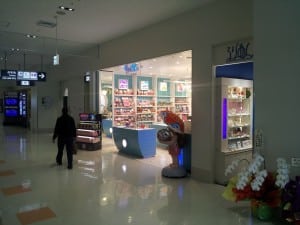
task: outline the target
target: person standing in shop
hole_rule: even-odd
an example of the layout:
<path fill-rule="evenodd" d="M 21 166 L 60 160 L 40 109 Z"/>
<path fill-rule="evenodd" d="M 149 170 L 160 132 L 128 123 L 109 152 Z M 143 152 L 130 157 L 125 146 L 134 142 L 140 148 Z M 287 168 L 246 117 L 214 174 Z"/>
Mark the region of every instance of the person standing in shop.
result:
<path fill-rule="evenodd" d="M 57 143 L 58 153 L 57 151 L 56 161 L 57 165 L 62 165 L 62 161 L 64 146 L 66 146 L 67 157 L 68 165 L 67 169 L 72 169 L 73 165 L 73 156 L 74 140 L 76 136 L 76 129 L 75 122 L 72 116 L 69 115 L 67 107 L 63 107 L 62 110 L 62 114 L 61 116 L 57 118 L 54 130 L 53 137 L 52 136 L 53 143 L 55 143 L 55 139 L 58 138 Z"/>

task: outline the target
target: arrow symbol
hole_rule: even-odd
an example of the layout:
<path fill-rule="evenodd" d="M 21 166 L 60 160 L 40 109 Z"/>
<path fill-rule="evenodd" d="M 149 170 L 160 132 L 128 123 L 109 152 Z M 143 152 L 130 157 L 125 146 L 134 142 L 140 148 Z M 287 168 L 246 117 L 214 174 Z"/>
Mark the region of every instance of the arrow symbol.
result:
<path fill-rule="evenodd" d="M 46 76 L 42 73 L 38 75 L 40 76 L 39 77 L 42 79 L 46 78 L 44 77 Z"/>

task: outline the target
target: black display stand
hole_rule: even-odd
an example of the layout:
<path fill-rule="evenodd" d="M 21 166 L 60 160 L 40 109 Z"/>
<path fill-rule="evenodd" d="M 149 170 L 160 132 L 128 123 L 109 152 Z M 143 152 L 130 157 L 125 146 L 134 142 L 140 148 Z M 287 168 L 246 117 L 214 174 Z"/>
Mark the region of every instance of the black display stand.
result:
<path fill-rule="evenodd" d="M 102 118 L 101 114 L 84 113 L 80 113 L 79 118 L 80 116 L 80 121 L 77 127 L 77 134 L 76 143 L 77 149 L 92 151 L 99 150 L 102 148 Z"/>

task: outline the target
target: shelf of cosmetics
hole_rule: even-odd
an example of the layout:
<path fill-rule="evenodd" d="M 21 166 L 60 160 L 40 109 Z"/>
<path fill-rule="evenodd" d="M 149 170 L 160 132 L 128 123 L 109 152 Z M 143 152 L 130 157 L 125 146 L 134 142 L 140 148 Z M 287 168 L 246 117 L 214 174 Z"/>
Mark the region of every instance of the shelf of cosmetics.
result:
<path fill-rule="evenodd" d="M 132 89 L 120 89 L 116 88 L 115 90 L 114 88 L 114 94 L 117 95 L 134 95 L 134 90 Z M 152 96 L 154 95 L 154 91 L 152 90 L 139 90 L 139 89 L 136 91 L 136 95 L 147 96 Z"/>
<path fill-rule="evenodd" d="M 128 114 L 134 113 L 133 111 L 135 107 L 135 101 L 133 97 L 130 97 L 118 96 L 114 98 L 114 109 L 115 109 L 114 113 L 117 114 L 130 113 Z M 158 101 L 157 104 L 157 108 L 162 108 L 162 110 L 165 108 L 171 108 L 170 111 L 174 108 L 176 113 L 190 113 L 189 104 L 188 100 L 184 100 L 180 99 L 182 100 L 175 101 L 175 107 L 172 102 Z M 137 111 L 137 113 L 140 113 L 144 111 L 147 112 L 152 111 L 150 112 L 154 112 L 156 111 L 155 106 L 156 108 L 156 104 L 154 99 L 139 99 L 139 97 L 136 101 Z M 145 108 L 144 110 L 141 108 Z"/>

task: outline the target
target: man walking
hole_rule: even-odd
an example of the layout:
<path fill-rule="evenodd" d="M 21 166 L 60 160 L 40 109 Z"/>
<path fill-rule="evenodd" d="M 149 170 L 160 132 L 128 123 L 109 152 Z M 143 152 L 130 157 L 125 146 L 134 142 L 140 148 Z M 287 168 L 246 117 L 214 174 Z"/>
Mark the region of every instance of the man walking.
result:
<path fill-rule="evenodd" d="M 57 144 L 58 150 L 56 158 L 56 162 L 58 165 L 62 165 L 62 161 L 63 153 L 64 146 L 66 146 L 67 156 L 68 165 L 68 169 L 72 169 L 73 165 L 73 151 L 74 145 L 73 147 L 75 136 L 76 138 L 76 129 L 75 122 L 72 116 L 69 115 L 67 107 L 63 107 L 62 110 L 62 114 L 61 116 L 57 118 L 54 131 L 52 140 L 55 144 L 55 140 L 58 136 L 58 139 Z"/>

